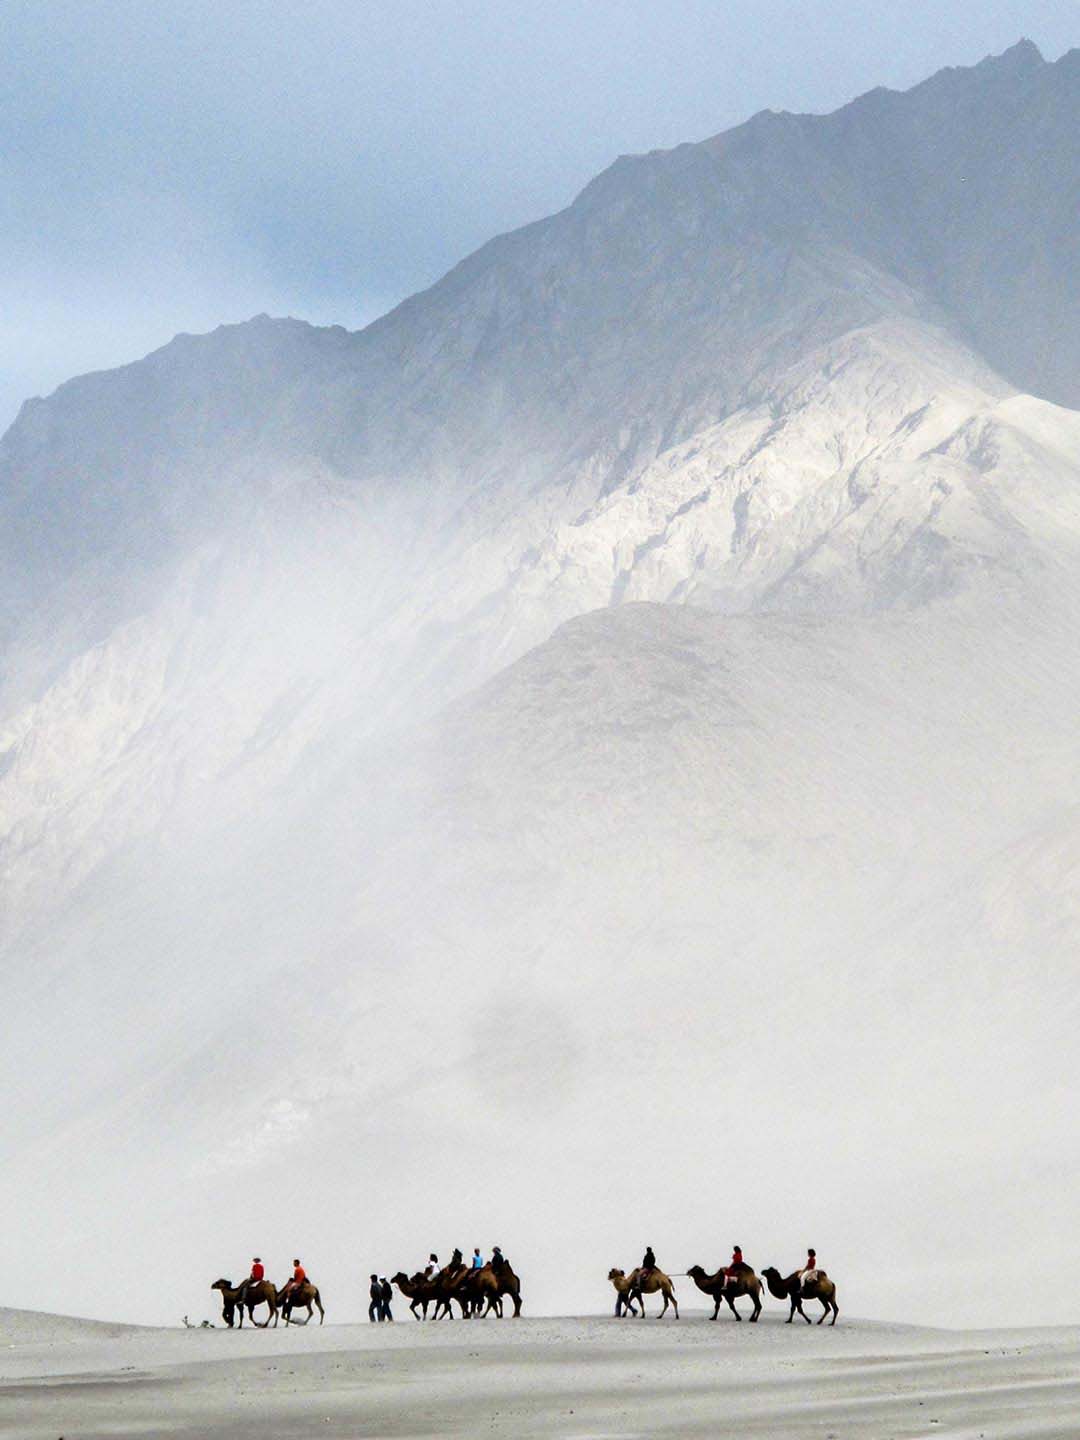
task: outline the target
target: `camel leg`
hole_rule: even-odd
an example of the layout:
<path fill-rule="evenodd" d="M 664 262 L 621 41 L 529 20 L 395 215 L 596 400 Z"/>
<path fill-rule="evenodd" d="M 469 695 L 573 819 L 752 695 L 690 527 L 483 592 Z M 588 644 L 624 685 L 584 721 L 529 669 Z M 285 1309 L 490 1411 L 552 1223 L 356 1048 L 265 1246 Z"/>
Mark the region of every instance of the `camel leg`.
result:
<path fill-rule="evenodd" d="M 818 1322 L 819 1326 L 828 1317 L 831 1312 L 829 1302 L 823 1299 L 819 1302 L 823 1305 L 823 1313 Z"/>
<path fill-rule="evenodd" d="M 737 1321 L 741 1321 L 742 1318 L 735 1306 L 733 1297 L 729 1294 L 725 1293 L 725 1299 L 734 1316 Z"/>
<path fill-rule="evenodd" d="M 663 1306 L 657 1317 L 658 1318 L 662 1319 L 665 1314 L 669 1304 L 668 1294 L 662 1290 Z"/>
<path fill-rule="evenodd" d="M 835 1325 L 839 1313 L 838 1306 L 834 1297 L 832 1301 L 833 1319 L 832 1317 L 831 1325 Z"/>
<path fill-rule="evenodd" d="M 520 1318 L 521 1312 L 521 1298 L 519 1292 L 514 1292 L 511 1297 L 514 1305 L 514 1318 Z"/>
<path fill-rule="evenodd" d="M 754 1311 L 750 1318 L 752 1324 L 757 1321 L 762 1309 L 761 1294 L 760 1289 L 752 1293 L 752 1298 L 754 1305 Z"/>
<path fill-rule="evenodd" d="M 679 1312 L 677 1300 L 672 1290 L 671 1295 L 671 1302 L 674 1309 L 676 1321 L 679 1317 Z"/>
<path fill-rule="evenodd" d="M 639 1290 L 635 1292 L 634 1297 L 640 1305 L 640 1318 L 645 1318 L 646 1314 L 646 1309 L 642 1292 Z"/>

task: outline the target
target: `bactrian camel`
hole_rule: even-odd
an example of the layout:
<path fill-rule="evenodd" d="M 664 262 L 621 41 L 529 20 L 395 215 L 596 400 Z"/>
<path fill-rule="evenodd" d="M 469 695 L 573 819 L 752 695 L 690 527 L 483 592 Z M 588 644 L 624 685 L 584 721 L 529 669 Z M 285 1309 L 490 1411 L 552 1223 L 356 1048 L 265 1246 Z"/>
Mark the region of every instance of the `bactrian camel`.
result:
<path fill-rule="evenodd" d="M 835 1325 L 839 1313 L 836 1298 L 836 1287 L 824 1271 L 817 1271 L 814 1281 L 805 1284 L 799 1271 L 784 1278 L 773 1266 L 763 1270 L 762 1274 L 772 1295 L 779 1299 L 787 1299 L 790 1303 L 790 1311 L 787 1323 L 791 1323 L 797 1311 L 808 1324 L 812 1323 L 810 1317 L 806 1316 L 802 1306 L 802 1299 L 818 1299 L 823 1306 L 823 1313 L 818 1322 L 819 1326 L 832 1313 L 831 1324 Z"/>
<path fill-rule="evenodd" d="M 291 1323 L 301 1323 L 292 1320 L 292 1310 L 300 1308 L 307 1308 L 307 1319 L 302 1323 L 307 1324 L 313 1317 L 313 1307 L 318 1309 L 320 1316 L 320 1325 L 323 1324 L 325 1314 L 318 1287 L 309 1280 L 294 1288 L 286 1294 L 287 1286 L 277 1293 L 277 1302 L 287 1325 Z"/>
<path fill-rule="evenodd" d="M 272 1320 L 276 1328 L 278 1321 L 277 1293 L 271 1281 L 248 1282 L 246 1286 L 234 1287 L 228 1279 L 217 1279 L 210 1288 L 221 1291 L 223 1299 L 223 1318 L 227 1326 L 233 1328 L 234 1310 L 239 1316 L 239 1328 L 243 1327 L 244 1309 L 247 1308 L 249 1321 L 260 1328 L 267 1328 Z M 262 1304 L 269 1306 L 267 1318 L 264 1322 L 255 1322 L 253 1309 Z"/>
<path fill-rule="evenodd" d="M 687 1275 L 694 1280 L 699 1289 L 714 1298 L 715 1304 L 712 1320 L 717 1320 L 722 1300 L 726 1301 L 736 1320 L 742 1319 L 734 1303 L 735 1298 L 750 1294 L 754 1307 L 750 1322 L 756 1322 L 762 1310 L 761 1296 L 762 1282 L 748 1264 L 733 1266 L 730 1275 L 722 1268 L 712 1275 L 707 1274 L 700 1265 L 688 1267 Z"/>
<path fill-rule="evenodd" d="M 645 1318 L 644 1294 L 661 1293 L 663 1297 L 663 1307 L 656 1318 L 663 1318 L 670 1304 L 674 1309 L 675 1319 L 679 1318 L 678 1306 L 671 1280 L 665 1273 L 656 1268 L 646 1271 L 638 1267 L 627 1275 L 620 1269 L 610 1269 L 608 1277 L 620 1296 L 626 1295 L 628 1305 L 635 1300 L 641 1305 L 641 1318 Z"/>

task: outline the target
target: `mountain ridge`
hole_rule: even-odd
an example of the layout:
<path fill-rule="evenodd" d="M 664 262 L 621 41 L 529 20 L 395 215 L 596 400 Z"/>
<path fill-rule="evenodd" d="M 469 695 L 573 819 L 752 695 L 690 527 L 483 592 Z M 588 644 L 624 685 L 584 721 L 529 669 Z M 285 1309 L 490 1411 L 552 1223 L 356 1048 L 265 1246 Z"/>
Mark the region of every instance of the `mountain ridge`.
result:
<path fill-rule="evenodd" d="M 586 1278 L 608 1245 L 635 1246 L 650 1214 L 688 1245 L 683 1195 L 729 1191 L 733 1150 L 757 1181 L 742 1222 L 788 1233 L 793 1159 L 812 1135 L 824 1160 L 798 1211 L 824 1253 L 841 1253 L 854 1293 L 982 1317 L 994 1297 L 973 1297 L 956 1259 L 922 1245 L 908 1192 L 1010 1266 L 1026 1263 L 1003 1175 L 1076 1156 L 1066 1107 L 1039 1115 L 1039 1085 L 1067 1086 L 1077 912 L 1064 893 L 1080 852 L 1075 732 L 1080 556 L 1080 413 L 1030 390 L 1072 372 L 1079 277 L 1065 208 L 1080 150 L 1075 64 L 1048 66 L 1023 49 L 1010 59 L 814 117 L 761 116 L 723 138 L 617 162 L 557 215 L 498 239 L 361 333 L 264 318 L 170 343 L 134 366 L 76 380 L 26 409 L 0 443 L 0 956 L 11 1036 L 0 1055 L 12 1155 L 0 1178 L 0 1202 L 24 1223 L 11 1281 L 45 1305 L 78 1267 L 90 1294 L 115 1289 L 118 1246 L 135 1276 L 158 1264 L 163 1230 L 178 1268 L 200 1275 L 213 1255 L 249 1254 L 251 1216 L 290 1253 L 354 1254 L 357 1195 L 373 1257 L 439 1234 L 512 1236 L 544 1304 L 590 1304 L 591 1281 L 556 1297 L 544 1258 L 557 1225 L 568 1272 Z M 1063 1201 L 1046 1242 L 1066 1254 L 1077 1218 Z M 881 1249 L 915 1258 L 881 1287 Z M 703 1254 L 717 1239 L 704 1219 L 690 1235 Z M 124 1308 L 158 1319 L 145 1295 Z"/>

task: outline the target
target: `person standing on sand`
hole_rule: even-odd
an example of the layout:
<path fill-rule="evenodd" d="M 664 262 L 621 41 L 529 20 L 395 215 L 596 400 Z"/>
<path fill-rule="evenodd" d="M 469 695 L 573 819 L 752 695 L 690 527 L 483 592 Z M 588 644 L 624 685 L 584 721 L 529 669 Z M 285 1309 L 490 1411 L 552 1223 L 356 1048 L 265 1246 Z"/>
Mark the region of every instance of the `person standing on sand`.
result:
<path fill-rule="evenodd" d="M 393 1317 L 391 1309 L 391 1303 L 393 1294 L 391 1285 L 387 1277 L 382 1277 L 380 1281 L 381 1306 L 379 1319 L 393 1322 Z"/>
<path fill-rule="evenodd" d="M 382 1306 L 382 1289 L 377 1274 L 373 1273 L 370 1276 L 369 1295 L 370 1299 L 369 1308 L 369 1322 L 383 1321 Z"/>

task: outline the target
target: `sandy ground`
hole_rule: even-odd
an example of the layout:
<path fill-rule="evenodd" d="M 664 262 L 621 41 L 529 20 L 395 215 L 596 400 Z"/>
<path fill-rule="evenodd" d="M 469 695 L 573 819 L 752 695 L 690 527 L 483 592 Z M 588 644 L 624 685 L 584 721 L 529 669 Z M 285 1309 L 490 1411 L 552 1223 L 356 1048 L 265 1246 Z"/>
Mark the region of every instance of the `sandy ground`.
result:
<path fill-rule="evenodd" d="M 325 1326 L 272 1331 L 153 1330 L 0 1310 L 0 1435 L 36 1440 L 86 1440 L 113 1436 L 292 1437 L 566 1436 L 589 1440 L 612 1436 L 779 1437 L 786 1440 L 907 1440 L 911 1437 L 963 1440 L 1075 1440 L 1080 1434 L 1080 1328 L 960 1333 L 843 1319 L 835 1329 L 785 1325 L 776 1313 L 754 1326 L 687 1314 L 679 1321 L 549 1318 L 464 1323 Z"/>

